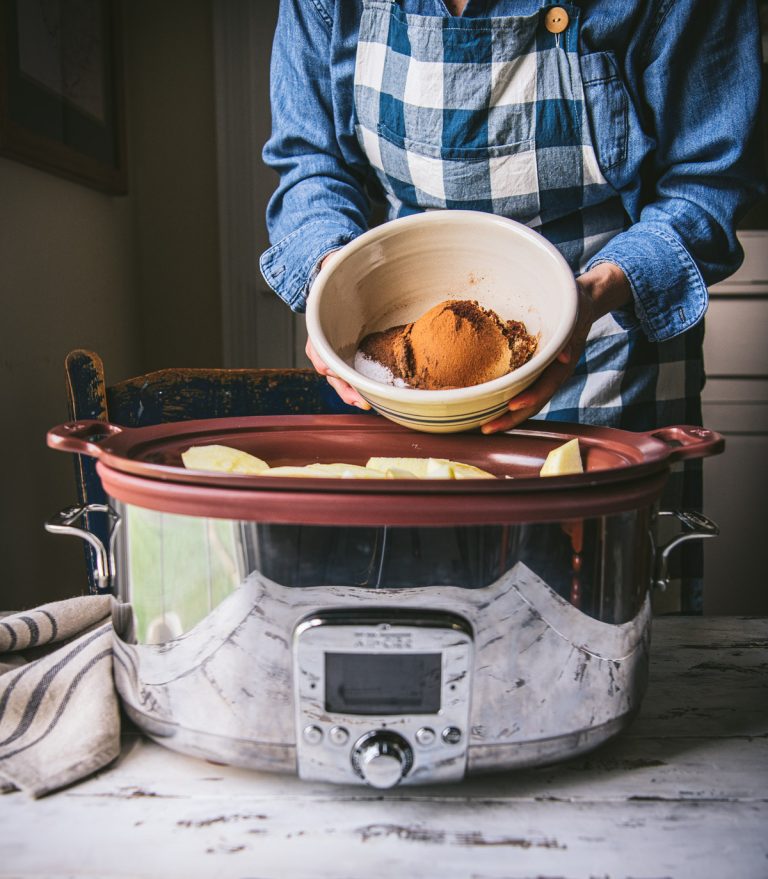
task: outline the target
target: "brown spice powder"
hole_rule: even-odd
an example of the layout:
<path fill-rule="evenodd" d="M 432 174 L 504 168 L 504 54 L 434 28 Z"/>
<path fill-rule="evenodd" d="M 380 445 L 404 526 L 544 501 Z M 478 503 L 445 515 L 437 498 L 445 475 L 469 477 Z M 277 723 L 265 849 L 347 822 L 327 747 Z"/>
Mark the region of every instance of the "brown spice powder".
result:
<path fill-rule="evenodd" d="M 501 377 L 529 360 L 537 348 L 537 339 L 528 333 L 524 323 L 517 321 L 503 322 L 494 311 L 483 308 L 476 300 L 447 300 L 435 306 L 414 322 L 370 334 L 361 341 L 360 350 L 365 356 L 389 369 L 391 373 L 411 387 L 425 389 L 441 389 L 472 386 Z"/>

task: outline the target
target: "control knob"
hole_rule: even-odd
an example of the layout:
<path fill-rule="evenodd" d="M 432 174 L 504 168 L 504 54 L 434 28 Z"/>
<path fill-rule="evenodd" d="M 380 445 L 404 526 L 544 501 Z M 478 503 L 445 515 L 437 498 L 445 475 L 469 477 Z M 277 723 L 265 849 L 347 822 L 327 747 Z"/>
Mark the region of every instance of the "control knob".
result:
<path fill-rule="evenodd" d="M 413 761 L 413 752 L 407 741 L 401 735 L 385 730 L 369 732 L 357 741 L 352 752 L 352 764 L 355 772 L 373 787 L 381 789 L 390 788 L 398 784 L 411 768 Z"/>

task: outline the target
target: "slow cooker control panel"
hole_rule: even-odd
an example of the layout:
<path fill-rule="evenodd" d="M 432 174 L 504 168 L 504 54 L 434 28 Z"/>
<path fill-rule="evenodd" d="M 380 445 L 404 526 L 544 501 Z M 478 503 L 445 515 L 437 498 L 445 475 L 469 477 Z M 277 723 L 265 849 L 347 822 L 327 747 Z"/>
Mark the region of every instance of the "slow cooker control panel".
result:
<path fill-rule="evenodd" d="M 365 611 L 326 611 L 301 621 L 294 633 L 294 681 L 298 775 L 304 779 L 343 783 L 365 783 L 377 788 L 462 779 L 466 768 L 469 731 L 469 709 L 474 645 L 470 624 L 458 615 L 437 611 L 414 611 L 390 608 Z"/>

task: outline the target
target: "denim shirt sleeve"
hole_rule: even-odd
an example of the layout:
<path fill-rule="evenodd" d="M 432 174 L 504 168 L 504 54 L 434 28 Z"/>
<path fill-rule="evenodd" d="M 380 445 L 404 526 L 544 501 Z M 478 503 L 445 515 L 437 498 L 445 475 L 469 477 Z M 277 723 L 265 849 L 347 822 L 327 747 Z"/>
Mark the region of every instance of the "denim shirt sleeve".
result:
<path fill-rule="evenodd" d="M 733 273 L 744 256 L 735 234 L 737 222 L 763 188 L 756 123 L 761 76 L 758 20 L 754 4 L 735 0 L 701 3 L 694 0 L 665 0 L 658 4 L 655 27 L 645 47 L 643 66 L 636 86 L 650 120 L 650 135 L 656 143 L 642 166 L 640 196 L 633 205 L 624 200 L 633 224 L 612 239 L 591 259 L 587 269 L 605 260 L 617 264 L 629 278 L 634 300 L 634 316 L 627 310 L 614 315 L 627 329 L 638 322 L 650 341 L 664 341 L 685 331 L 702 319 L 708 303 L 708 286 Z"/>
<path fill-rule="evenodd" d="M 260 267 L 267 284 L 295 311 L 304 311 L 308 292 L 323 256 L 353 239 L 366 229 L 369 205 L 364 186 L 365 172 L 361 164 L 342 154 L 334 113 L 349 111 L 334 107 L 331 50 L 333 20 L 327 8 L 317 0 L 281 0 L 271 59 L 271 85 L 272 133 L 263 150 L 263 161 L 279 173 L 279 183 L 267 207 L 267 224 L 272 245 L 260 258 Z"/>

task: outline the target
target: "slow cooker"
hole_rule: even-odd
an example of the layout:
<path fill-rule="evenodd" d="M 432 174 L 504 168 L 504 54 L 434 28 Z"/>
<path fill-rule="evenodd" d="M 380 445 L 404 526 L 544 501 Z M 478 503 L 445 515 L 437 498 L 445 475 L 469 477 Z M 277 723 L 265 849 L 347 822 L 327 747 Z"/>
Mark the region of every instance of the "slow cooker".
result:
<path fill-rule="evenodd" d="M 716 453 L 724 447 L 722 437 L 701 427 L 677 426 L 639 434 L 605 428 L 535 421 L 498 436 L 417 434 L 376 416 L 329 415 L 229 418 L 128 429 L 100 421 L 70 422 L 48 432 L 53 448 L 93 456 L 109 502 L 110 539 L 106 544 L 79 526 L 90 507 L 68 507 L 47 524 L 49 530 L 82 536 L 96 549 L 100 587 L 114 593 L 114 668 L 116 685 L 128 715 L 148 735 L 174 750 L 258 770 L 296 772 L 305 779 L 379 787 L 453 781 L 472 773 L 534 765 L 574 756 L 598 745 L 624 728 L 639 709 L 647 678 L 652 588 L 664 586 L 670 551 L 682 541 L 716 535 L 717 527 L 700 513 L 657 509 L 672 464 Z M 491 471 L 497 480 L 286 478 L 184 470 L 180 454 L 191 446 L 217 443 L 243 449 L 275 465 L 341 461 L 361 465 L 372 455 L 450 458 Z M 585 473 L 543 478 L 538 473 L 550 449 L 578 436 Z M 656 544 L 660 516 L 676 516 L 680 531 L 663 546 Z"/>

